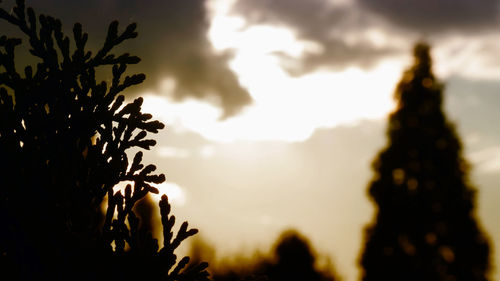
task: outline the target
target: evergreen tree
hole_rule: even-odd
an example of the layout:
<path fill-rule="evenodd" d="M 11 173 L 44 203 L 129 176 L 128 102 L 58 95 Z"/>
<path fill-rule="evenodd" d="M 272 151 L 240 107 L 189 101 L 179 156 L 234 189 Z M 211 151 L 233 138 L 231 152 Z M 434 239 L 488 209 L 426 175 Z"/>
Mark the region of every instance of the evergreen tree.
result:
<path fill-rule="evenodd" d="M 0 173 L 0 280 L 207 280 L 206 262 L 186 269 L 189 258 L 185 257 L 178 262 L 174 251 L 182 241 L 196 233 L 197 229 L 189 229 L 185 221 L 175 236 L 172 230 L 175 222 L 166 195 L 160 202 L 164 243 L 160 250 L 157 240 L 139 226 L 140 222 L 133 209 L 134 205 L 150 192 L 159 193 L 153 185 L 165 181 L 164 174 L 154 175 L 155 165 L 142 165 L 142 149 L 149 149 L 156 142 L 146 138 L 149 133 L 156 133 L 165 126 L 158 121 L 152 121 L 152 116 L 141 112 L 141 97 L 127 104 L 121 92 L 131 86 L 141 83 L 146 77 L 142 74 L 122 77 L 128 65 L 138 63 L 140 59 L 127 53 L 117 56 L 110 53 L 114 47 L 137 36 L 135 24 L 131 24 L 122 32 L 118 33 L 118 22 L 111 23 L 103 47 L 94 55 L 85 49 L 88 36 L 79 24 L 75 24 L 73 30 L 74 46 L 70 45 L 70 38 L 64 35 L 61 22 L 53 17 L 41 15 L 37 18 L 32 8 L 25 9 L 24 0 L 17 0 L 11 14 L 0 7 L 0 19 L 18 28 L 28 39 L 30 52 L 38 62 L 36 67 L 26 66 L 23 73 L 18 73 L 15 57 L 16 46 L 22 43 L 20 39 L 0 36 L 0 158 L 2 162 Z M 96 81 L 96 71 L 111 69 L 113 78 L 108 83 Z M 122 181 L 132 182 L 122 191 L 113 188 Z M 127 160 L 130 148 L 137 151 L 132 161 Z M 106 199 L 107 210 L 104 215 L 100 208 Z"/>
<path fill-rule="evenodd" d="M 422 42 L 414 47 L 414 65 L 406 71 L 395 92 L 398 103 L 396 111 L 389 116 L 388 132 L 389 144 L 377 157 L 373 165 L 375 176 L 369 187 L 369 193 L 378 208 L 374 225 L 367 229 L 365 250 L 360 261 L 364 270 L 363 281 L 420 281 L 425 280 L 482 281 L 486 280 L 489 267 L 489 248 L 487 240 L 480 230 L 474 214 L 475 191 L 471 186 L 467 177 L 468 165 L 461 155 L 461 144 L 452 125 L 448 122 L 442 110 L 443 88 L 432 74 L 429 47 Z"/>

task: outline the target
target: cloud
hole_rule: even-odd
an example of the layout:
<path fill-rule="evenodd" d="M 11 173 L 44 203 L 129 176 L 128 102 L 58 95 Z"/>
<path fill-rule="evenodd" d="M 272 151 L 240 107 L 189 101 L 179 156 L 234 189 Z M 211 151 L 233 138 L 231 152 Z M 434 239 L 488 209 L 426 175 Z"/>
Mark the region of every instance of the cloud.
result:
<path fill-rule="evenodd" d="M 472 152 L 469 156 L 476 169 L 481 173 L 496 173 L 500 172 L 500 146 L 493 146 L 476 151 Z"/>
<path fill-rule="evenodd" d="M 166 158 L 187 158 L 191 156 L 190 150 L 186 149 L 177 147 L 169 146 L 162 146 L 157 148 L 157 154 L 159 157 Z"/>
<path fill-rule="evenodd" d="M 165 182 L 155 186 L 159 189 L 159 194 L 151 194 L 151 195 L 154 199 L 158 201 L 160 200 L 162 195 L 165 194 L 169 197 L 169 202 L 173 203 L 175 205 L 182 206 L 186 204 L 186 200 L 187 198 L 186 193 L 183 187 L 180 186 L 176 183 L 169 182 Z"/>
<path fill-rule="evenodd" d="M 407 0 L 403 1 L 399 0 L 356 0 L 363 6 L 383 17 L 394 24 L 400 26 L 420 32 L 424 32 L 424 36 L 430 33 L 436 33 L 453 30 L 462 32 L 465 30 L 472 30 L 477 31 L 486 28 L 498 27 L 499 5 L 500 1 L 496 0 Z"/>
<path fill-rule="evenodd" d="M 306 140 L 318 128 L 333 127 L 345 124 L 354 124 L 363 119 L 371 120 L 383 118 L 394 107 L 392 95 L 393 89 L 399 79 L 403 68 L 402 63 L 387 61 L 381 63 L 369 71 L 354 67 L 341 72 L 323 73 L 313 73 L 296 79 L 283 75 L 283 70 L 277 65 L 268 64 L 264 61 L 259 63 L 259 68 L 255 68 L 253 64 L 235 62 L 235 68 L 255 96 L 255 104 L 239 116 L 220 122 L 217 118 L 217 110 L 210 105 L 193 102 L 169 105 L 168 98 L 152 95 L 144 95 L 143 111 L 150 113 L 164 121 L 168 128 L 182 127 L 202 135 L 207 139 L 222 142 L 231 142 L 239 140 L 255 141 L 278 140 L 293 142 Z M 252 61 L 258 60 L 252 57 Z"/>
<path fill-rule="evenodd" d="M 204 145 L 199 151 L 201 156 L 205 158 L 209 158 L 214 156 L 215 152 L 215 147 L 211 145 Z"/>
<path fill-rule="evenodd" d="M 390 45 L 380 41 L 381 37 L 375 38 L 371 35 L 376 32 L 383 37 L 383 33 L 370 26 L 370 20 L 367 16 L 356 9 L 355 4 L 348 1 L 340 1 L 341 4 L 334 4 L 327 0 L 239 0 L 233 8 L 233 13 L 243 16 L 251 24 L 266 24 L 284 26 L 293 29 L 301 40 L 311 41 L 320 45 L 320 51 L 308 54 L 301 58 L 299 65 L 291 70 L 292 74 L 303 74 L 319 68 L 340 68 L 354 64 L 365 67 L 369 67 L 385 56 L 393 54 L 397 49 Z M 293 58 L 286 56 L 282 56 L 288 61 Z"/>
<path fill-rule="evenodd" d="M 448 77 L 457 76 L 473 80 L 487 80 L 496 81 L 500 75 L 500 57 L 497 51 L 500 47 L 500 36 L 498 32 L 489 34 L 459 35 L 446 35 L 436 36 L 433 41 L 434 46 L 433 50 L 435 66 L 435 72 L 441 77 Z"/>
<path fill-rule="evenodd" d="M 119 20 L 122 28 L 133 22 L 137 22 L 139 37 L 124 44 L 120 51 L 129 52 L 142 58 L 142 62 L 130 70 L 137 72 L 144 72 L 147 76 L 146 82 L 138 89 L 153 88 L 163 79 L 170 77 L 176 81 L 173 96 L 176 100 L 182 100 L 187 97 L 207 100 L 222 107 L 224 111 L 224 117 L 235 115 L 246 105 L 250 104 L 252 100 L 247 90 L 240 85 L 236 75 L 228 68 L 228 61 L 231 57 L 230 53 L 216 53 L 206 35 L 210 24 L 205 0 L 151 0 L 147 1 L 131 0 L 111 0 L 103 1 L 99 0 L 77 1 L 53 0 L 33 0 L 27 2 L 27 6 L 33 6 L 37 12 L 51 15 L 61 19 L 68 33 L 72 34 L 71 29 L 74 22 L 81 22 L 88 33 L 94 47 L 104 40 L 107 27 L 112 20 Z M 14 5 L 11 0 L 1 6 L 10 8 Z"/>

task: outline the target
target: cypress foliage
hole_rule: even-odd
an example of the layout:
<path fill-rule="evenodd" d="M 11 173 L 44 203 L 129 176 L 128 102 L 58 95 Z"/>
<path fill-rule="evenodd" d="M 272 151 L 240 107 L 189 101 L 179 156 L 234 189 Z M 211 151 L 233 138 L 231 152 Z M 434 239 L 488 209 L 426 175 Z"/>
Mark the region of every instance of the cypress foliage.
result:
<path fill-rule="evenodd" d="M 137 36 L 135 23 L 130 25 L 122 32 L 118 32 L 118 22 L 111 23 L 103 47 L 95 55 L 85 49 L 88 36 L 79 24 L 74 24 L 72 40 L 62 32 L 62 23 L 53 17 L 41 15 L 37 18 L 33 9 L 25 7 L 23 0 L 16 0 L 16 6 L 9 12 L 0 8 L 0 19 L 16 27 L 27 37 L 29 50 L 38 63 L 35 67 L 27 66 L 22 73 L 17 72 L 15 56 L 15 48 L 22 43 L 21 39 L 0 36 L 0 157 L 2 164 L 0 171 L 0 279 L 5 280 L 207 280 L 206 263 L 201 263 L 186 270 L 188 256 L 178 261 L 174 251 L 183 240 L 197 233 L 197 229 L 190 229 L 185 221 L 175 236 L 173 230 L 175 219 L 171 214 L 167 197 L 163 196 L 159 205 L 162 218 L 164 245 L 160 248 L 158 241 L 139 227 L 140 221 L 133 209 L 134 205 L 150 192 L 159 193 L 154 185 L 166 181 L 163 174 L 154 174 L 155 165 L 142 165 L 142 149 L 147 150 L 157 142 L 147 138 L 148 134 L 157 132 L 165 126 L 161 122 L 152 120 L 152 115 L 141 113 L 142 97 L 127 104 L 121 92 L 145 80 L 144 73 L 123 77 L 128 65 L 138 63 L 140 59 L 127 53 L 117 56 L 111 53 L 114 47 Z M 107 82 L 96 81 L 96 70 L 112 70 L 112 80 Z M 133 182 L 122 191 L 114 190 L 114 186 L 123 181 Z M 138 151 L 130 162 L 127 152 L 131 149 Z M 100 208 L 106 199 L 107 210 L 104 215 Z"/>
<path fill-rule="evenodd" d="M 443 88 L 433 75 L 431 68 L 432 64 L 428 45 L 419 42 L 414 49 L 414 65 L 406 71 L 395 92 L 398 103 L 396 111 L 390 115 L 387 134 L 389 141 L 388 146 L 380 152 L 373 164 L 375 175 L 369 186 L 369 194 L 378 208 L 375 223 L 367 228 L 365 249 L 361 259 L 364 281 L 439 280 L 462 281 L 486 281 L 489 267 L 489 248 L 487 239 L 480 229 L 474 215 L 475 190 L 470 184 L 467 176 L 468 166 L 461 154 L 461 144 L 455 132 L 453 125 L 448 122 L 442 110 Z"/>

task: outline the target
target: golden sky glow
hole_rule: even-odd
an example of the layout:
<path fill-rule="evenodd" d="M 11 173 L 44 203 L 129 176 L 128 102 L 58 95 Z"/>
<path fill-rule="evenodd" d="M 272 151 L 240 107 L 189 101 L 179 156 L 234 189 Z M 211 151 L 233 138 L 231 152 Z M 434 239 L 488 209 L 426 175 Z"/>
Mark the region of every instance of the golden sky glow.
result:
<path fill-rule="evenodd" d="M 179 208 L 177 212 L 197 225 L 221 253 L 228 255 L 245 250 L 250 252 L 259 244 L 261 249 L 270 245 L 272 237 L 268 233 L 276 233 L 287 227 L 296 227 L 305 232 L 325 255 L 329 255 L 346 280 L 356 280 L 358 273 L 357 262 L 363 241 L 362 230 L 371 219 L 372 207 L 365 195 L 365 187 L 370 177 L 369 162 L 381 146 L 370 146 L 383 136 L 383 126 L 377 127 L 377 133 L 360 134 L 374 139 L 366 140 L 367 152 L 360 153 L 335 151 L 328 161 L 302 157 L 300 143 L 308 148 L 310 139 L 318 139 L 317 132 L 326 129 L 360 126 L 362 132 L 367 130 L 365 121 L 384 122 L 387 114 L 394 109 L 393 91 L 404 70 L 410 63 L 409 51 L 382 59 L 370 67 L 362 67 L 355 64 L 337 69 L 319 69 L 293 77 L 284 67 L 293 67 L 294 59 L 299 60 L 307 54 L 324 52 L 323 47 L 316 42 L 300 39 L 294 30 L 288 27 L 261 24 L 248 26 L 245 19 L 228 13 L 233 1 L 210 1 L 211 21 L 207 35 L 216 53 L 232 52 L 229 67 L 236 75 L 240 84 L 248 91 L 253 100 L 241 113 L 225 120 L 219 120 L 224 111 L 213 103 L 192 98 L 176 101 L 173 94 L 177 87 L 175 79 L 168 77 L 163 80 L 157 90 L 144 93 L 143 109 L 166 123 L 169 134 L 194 133 L 203 137 L 207 144 L 197 147 L 160 144 L 154 152 L 164 163 L 173 162 L 182 167 L 183 163 L 191 163 L 190 170 L 179 169 L 177 176 L 174 166 L 164 165 L 173 177 L 167 179 L 171 186 L 165 188 Z M 433 49 L 436 75 L 443 79 L 455 76 L 481 80 L 500 77 L 499 65 L 488 63 L 488 57 L 481 54 L 485 43 L 496 47 L 500 41 L 497 35 L 463 37 L 451 34 Z M 348 32 L 342 35 L 344 41 L 354 46 L 365 43 L 379 47 L 394 47 L 408 51 L 413 43 L 399 32 L 389 33 L 378 25 Z M 479 173 L 498 173 L 498 146 L 483 149 L 465 150 Z M 479 216 L 488 223 L 487 230 L 496 234 L 500 229 L 490 223 L 494 217 L 486 202 L 478 207 Z M 205 186 L 210 190 L 208 197 L 196 198 L 196 185 Z M 219 169 L 204 176 L 204 161 L 208 161 Z M 318 171 L 318 162 L 331 168 L 332 178 Z M 312 219 L 319 213 L 338 214 L 329 217 L 327 225 L 319 219 Z M 344 170 L 336 165 L 352 157 L 351 170 Z M 186 180 L 182 174 L 193 170 L 201 180 Z M 489 201 L 491 190 L 479 195 L 479 202 Z M 195 209 L 196 204 L 212 210 L 199 215 Z M 349 151 L 356 147 L 346 142 L 341 149 Z M 211 219 L 219 222 L 215 229 L 210 223 Z M 343 1 L 340 5 L 351 5 L 353 1 Z M 294 211 L 300 202 L 302 213 Z M 293 59 L 283 61 L 281 54 Z M 314 148 L 309 148 L 307 153 L 314 155 Z M 284 143 L 269 147 L 266 143 Z M 318 198 L 326 197 L 323 193 L 329 194 L 325 202 Z M 285 143 L 295 143 L 292 149 Z M 466 144 L 474 142 L 466 138 Z M 276 206 L 276 200 L 283 201 Z"/>
<path fill-rule="evenodd" d="M 257 141 L 271 140 L 288 141 L 305 141 L 317 128 L 331 128 L 339 125 L 354 124 L 361 120 L 382 119 L 394 108 L 392 95 L 394 87 L 409 62 L 409 54 L 392 56 L 369 68 L 363 68 L 354 65 L 338 70 L 319 70 L 296 77 L 291 76 L 282 66 L 287 62 L 279 59 L 279 53 L 298 59 L 305 54 L 322 52 L 322 46 L 315 42 L 298 39 L 293 30 L 282 26 L 260 25 L 245 26 L 246 22 L 244 18 L 232 15 L 228 12 L 234 1 L 217 0 L 209 2 L 208 8 L 211 12 L 211 24 L 207 35 L 214 49 L 219 53 L 230 51 L 233 56 L 228 65 L 236 75 L 240 83 L 250 94 L 253 100 L 253 104 L 245 108 L 242 113 L 234 117 L 221 121 L 222 110 L 212 104 L 189 98 L 180 103 L 174 103 L 172 96 L 176 89 L 175 79 L 166 78 L 156 92 L 145 93 L 144 109 L 165 121 L 168 126 L 182 130 L 186 129 L 200 134 L 210 140 L 225 142 L 238 140 Z M 440 77 L 458 75 L 481 79 L 498 76 L 500 69 L 487 63 L 486 59 L 480 56 L 484 38 L 476 40 L 450 35 L 449 39 L 435 48 L 436 72 Z M 344 39 L 349 44 L 368 42 L 375 46 L 396 46 L 401 49 L 412 44 L 397 34 L 390 35 L 375 26 L 364 30 L 346 33 Z M 499 41 L 497 37 L 492 35 L 486 38 L 493 47 Z M 350 5 L 351 1 L 343 1 L 337 5 Z"/>
<path fill-rule="evenodd" d="M 165 182 L 161 184 L 152 184 L 159 190 L 158 194 L 149 193 L 151 197 L 158 202 L 160 201 L 162 195 L 165 194 L 169 197 L 169 201 L 175 206 L 183 206 L 186 202 L 186 195 L 184 190 L 178 184 L 170 182 Z M 127 184 L 134 186 L 134 183 L 130 181 L 123 181 L 114 187 L 115 192 L 119 190 L 124 191 Z"/>
<path fill-rule="evenodd" d="M 353 123 L 363 119 L 382 119 L 393 107 L 392 91 L 401 73 L 401 67 L 395 62 L 386 62 L 369 72 L 356 68 L 351 68 L 335 73 L 316 73 L 298 78 L 292 78 L 280 68 L 278 62 L 268 55 L 245 57 L 244 53 L 238 55 L 232 63 L 233 70 L 237 73 L 243 84 L 247 86 L 255 102 L 240 115 L 225 121 L 219 121 L 221 112 L 216 107 L 199 101 L 191 100 L 177 104 L 171 102 L 167 97 L 150 94 L 144 96 L 144 110 L 161 118 L 169 125 L 180 126 L 198 133 L 211 140 L 222 141 L 247 140 L 269 140 L 302 141 L 308 138 L 315 129 Z M 260 66 L 266 71 L 258 71 Z"/>
<path fill-rule="evenodd" d="M 346 280 L 356 280 L 358 273 L 357 262 L 363 241 L 362 230 L 371 219 L 372 207 L 365 194 L 365 186 L 370 180 L 370 161 L 382 144 L 383 126 L 367 129 L 365 124 L 383 124 L 388 113 L 394 109 L 393 91 L 404 70 L 410 63 L 410 51 L 392 55 L 365 69 L 355 64 L 337 69 L 319 69 L 294 77 L 283 66 L 293 67 L 293 61 L 281 60 L 279 53 L 298 60 L 308 53 L 320 53 L 324 50 L 320 44 L 299 38 L 294 30 L 288 27 L 259 24 L 246 26 L 246 19 L 228 13 L 233 1 L 210 1 L 211 21 L 207 35 L 216 53 L 232 52 L 229 66 L 254 101 L 240 113 L 226 120 L 220 120 L 223 110 L 212 103 L 192 98 L 176 101 L 173 94 L 177 87 L 175 79 L 168 77 L 163 80 L 157 90 L 144 93 L 143 109 L 166 123 L 168 132 L 164 141 L 174 134 L 194 133 L 203 137 L 206 143 L 198 147 L 177 143 L 165 145 L 160 139 L 158 148 L 153 151 L 167 170 L 167 181 L 173 185 L 166 189 L 178 206 L 177 213 L 194 223 L 215 246 L 219 252 L 229 256 L 243 250 L 251 252 L 259 245 L 261 250 L 270 245 L 273 234 L 288 227 L 296 227 L 305 232 L 318 247 L 321 253 L 330 256 Z M 488 79 L 500 76 L 498 65 L 488 63 L 481 50 L 485 41 L 495 47 L 500 41 L 494 34 L 473 39 L 452 34 L 433 49 L 436 74 L 442 79 L 455 76 L 477 79 Z M 368 43 L 373 46 L 384 47 L 392 46 L 408 51 L 413 43 L 399 32 L 389 33 L 378 25 L 346 33 L 341 37 L 350 45 Z M 498 146 L 484 149 L 465 150 L 479 173 L 498 173 L 498 166 Z M 338 150 L 331 151 L 327 160 L 316 154 L 316 141 L 322 141 L 321 149 L 332 150 L 329 141 L 317 136 L 318 131 L 335 128 L 342 133 L 345 126 L 353 128 L 357 135 L 336 138 L 349 140 Z M 491 223 L 494 218 L 487 204 L 492 192 L 487 190 L 479 196 L 479 216 L 488 223 L 487 230 L 496 234 L 500 229 Z M 362 144 L 365 150 L 355 152 L 354 137 L 368 137 Z M 209 189 L 204 197 L 196 198 L 199 186 Z M 327 223 L 315 218 L 319 214 L 332 214 Z M 478 136 L 474 142 L 464 136 L 466 144 L 484 141 Z M 346 170 L 337 165 L 344 161 L 350 161 Z M 213 169 L 207 169 L 204 161 L 209 161 Z M 188 176 L 192 171 L 198 179 L 192 179 Z M 350 5 L 353 1 L 343 1 L 341 5 Z M 215 220 L 219 223 L 214 227 L 210 222 Z M 330 167 L 326 173 L 322 167 Z M 206 211 L 198 210 L 201 205 Z M 302 211 L 297 211 L 297 203 Z"/>
<path fill-rule="evenodd" d="M 406 0 L 413 5 L 393 5 L 395 0 L 175 0 L 164 1 L 110 0 L 104 1 L 30 0 L 39 12 L 61 17 L 69 36 L 73 22 L 81 22 L 89 35 L 89 49 L 99 46 L 104 37 L 107 23 L 116 18 L 120 21 L 120 31 L 130 22 L 138 22 L 138 38 L 127 43 L 116 54 L 124 51 L 140 57 L 142 62 L 127 69 L 127 75 L 143 72 L 148 79 L 124 93 L 127 100 L 141 95 L 144 99 L 142 110 L 165 123 L 166 128 L 151 136 L 158 144 L 144 154 L 145 162 L 155 164 L 159 173 L 164 173 L 168 181 L 158 186 L 160 194 L 152 196 L 157 202 L 162 194 L 168 194 L 178 221 L 188 221 L 216 250 L 219 258 L 233 257 L 242 253 L 251 255 L 255 249 L 267 250 L 281 231 L 293 227 L 307 236 L 320 254 L 329 256 L 344 281 L 360 280 L 358 264 L 365 226 L 372 221 L 374 207 L 367 194 L 367 186 L 373 174 L 370 163 L 386 142 L 387 114 L 394 109 L 393 91 L 406 68 L 411 65 L 411 49 L 416 41 L 424 39 L 432 46 L 433 68 L 437 78 L 445 84 L 444 109 L 449 120 L 455 124 L 464 146 L 464 155 L 472 164 L 471 182 L 477 187 L 477 215 L 486 232 L 491 236 L 492 264 L 499 268 L 500 254 L 500 204 L 500 131 L 497 124 L 500 119 L 500 45 L 499 20 L 494 22 L 490 12 L 492 3 L 500 0 L 485 1 L 484 5 L 476 5 L 473 0 Z M 454 8 L 428 13 L 430 2 Z M 123 190 L 126 181 L 115 187 Z M 491 274 L 498 279 L 500 269 Z"/>
<path fill-rule="evenodd" d="M 209 35 L 215 49 L 221 52 L 229 48 L 235 53 L 229 67 L 236 73 L 241 85 L 248 90 L 254 101 L 239 115 L 224 121 L 219 120 L 222 112 L 212 105 L 191 99 L 181 103 L 172 103 L 168 96 L 171 91 L 175 90 L 175 82 L 171 79 L 165 80 L 161 88 L 162 93 L 146 93 L 143 107 L 146 112 L 150 112 L 162 119 L 169 125 L 194 131 L 211 140 L 226 142 L 240 140 L 260 141 L 265 140 L 302 141 L 311 136 L 315 129 L 332 127 L 345 124 L 355 124 L 358 120 L 383 118 L 394 106 L 392 92 L 407 62 L 406 58 L 386 60 L 368 70 L 353 66 L 339 71 L 319 71 L 298 77 L 293 77 L 283 69 L 276 52 L 282 52 L 293 57 L 299 57 L 305 52 L 317 52 L 322 50 L 317 44 L 298 40 L 290 29 L 270 26 L 256 26 L 241 30 L 243 19 L 226 15 L 216 9 Z M 372 38 L 382 38 L 380 34 L 373 32 Z"/>

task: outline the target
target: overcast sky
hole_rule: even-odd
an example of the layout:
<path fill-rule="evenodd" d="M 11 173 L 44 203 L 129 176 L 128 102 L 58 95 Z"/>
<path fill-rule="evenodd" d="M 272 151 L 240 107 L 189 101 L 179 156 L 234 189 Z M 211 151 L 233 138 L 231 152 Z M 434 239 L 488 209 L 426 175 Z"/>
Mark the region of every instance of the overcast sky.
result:
<path fill-rule="evenodd" d="M 374 209 L 366 194 L 366 187 L 371 177 L 370 162 L 385 144 L 386 115 L 394 108 L 393 90 L 404 69 L 410 65 L 412 45 L 419 40 L 427 40 L 432 46 L 435 73 L 446 84 L 445 105 L 449 119 L 454 121 L 465 145 L 466 156 L 473 164 L 472 180 L 479 190 L 477 215 L 493 241 L 500 241 L 500 205 L 496 202 L 500 196 L 500 131 L 498 127 L 500 99 L 500 27 L 499 0 L 162 0 L 34 0 L 26 2 L 38 11 L 61 18 L 68 32 L 75 21 L 81 22 L 90 35 L 92 48 L 96 48 L 104 38 L 108 23 L 117 18 L 124 29 L 128 23 L 138 22 L 139 38 L 126 43 L 120 50 L 142 57 L 142 62 L 131 70 L 145 73 L 148 81 L 128 93 L 130 97 L 140 94 L 145 97 L 144 108 L 166 123 L 168 128 L 158 135 L 158 146 L 146 155 L 167 175 L 167 183 L 163 188 L 175 198 L 174 213 L 200 228 L 202 236 L 214 244 L 220 255 L 234 254 L 242 248 L 267 247 L 286 227 L 295 227 L 308 236 L 318 251 L 330 256 L 339 273 L 348 281 L 358 280 L 357 262 L 362 244 L 363 228 L 372 218 Z M 2 7 L 12 7 L 13 0 L 3 2 Z M 493 253 L 500 253 L 500 247 L 495 244 Z"/>

